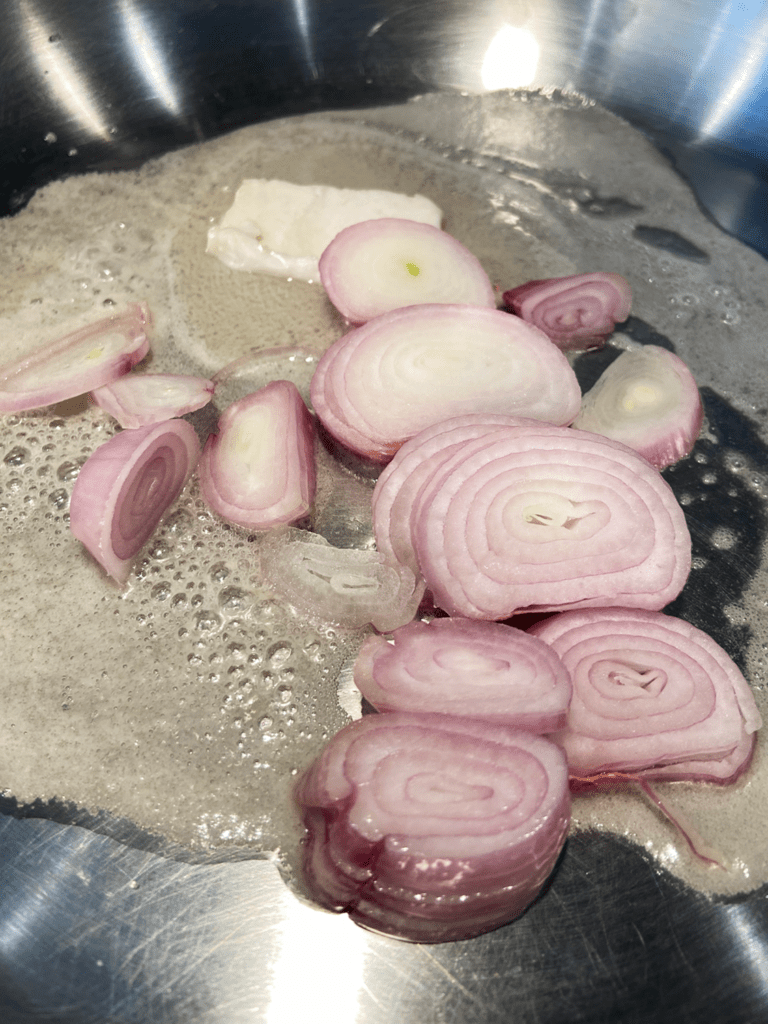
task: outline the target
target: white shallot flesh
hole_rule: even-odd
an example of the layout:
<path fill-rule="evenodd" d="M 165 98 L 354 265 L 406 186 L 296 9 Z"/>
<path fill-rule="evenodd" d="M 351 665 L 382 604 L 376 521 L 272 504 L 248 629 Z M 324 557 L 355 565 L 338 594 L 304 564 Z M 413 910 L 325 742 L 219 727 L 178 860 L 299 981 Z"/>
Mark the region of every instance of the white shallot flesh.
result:
<path fill-rule="evenodd" d="M 414 942 L 433 943 L 471 938 L 514 920 L 535 900 L 555 866 L 571 819 L 567 767 L 561 748 L 543 737 L 486 722 L 443 715 L 396 713 L 364 716 L 334 736 L 297 786 L 297 798 L 306 826 L 304 878 L 313 899 L 329 910 L 347 913 L 356 924 L 373 931 Z"/>
<path fill-rule="evenodd" d="M 433 712 L 480 719 L 536 733 L 550 733 L 564 727 L 571 694 L 570 674 L 550 646 L 530 634 L 506 624 L 468 619 L 436 618 L 429 622 L 414 621 L 394 631 L 390 636 L 371 636 L 365 641 L 354 664 L 354 683 L 368 701 L 378 712 L 405 711 L 423 713 Z"/>
<path fill-rule="evenodd" d="M 151 324 L 151 316 L 146 305 L 136 303 L 122 313 L 108 317 L 73 332 L 0 369 L 0 412 L 15 412 L 39 408 L 79 396 L 111 382 L 126 373 L 148 353 L 149 347 L 148 331 Z"/>
<path fill-rule="evenodd" d="M 174 374 L 152 374 L 128 373 L 113 382 L 91 391 L 91 400 L 114 418 L 123 428 L 133 429 L 185 415 L 204 407 L 212 398 L 215 386 L 211 380 L 197 376 Z"/>
<path fill-rule="evenodd" d="M 70 504 L 70 530 L 117 583 L 125 584 L 135 559 L 156 528 L 165 513 L 177 499 L 196 466 L 200 448 L 194 428 L 184 420 L 174 419 L 163 423 L 121 432 L 99 447 L 85 462 L 73 487 Z"/>
<path fill-rule="evenodd" d="M 602 434 L 632 447 L 659 469 L 672 465 L 690 453 L 699 434 L 703 420 L 703 408 L 697 385 L 688 367 L 677 355 L 659 346 L 647 345 L 640 348 L 624 351 L 607 368 L 592 388 L 583 397 L 581 410 L 573 423 L 574 427 Z"/>
<path fill-rule="evenodd" d="M 691 560 L 691 541 L 684 514 L 668 484 L 650 464 L 630 448 L 596 434 L 521 419 L 519 426 L 496 430 L 481 444 L 475 440 L 456 447 L 447 461 L 441 461 L 415 497 L 410 510 L 411 539 L 415 558 L 436 605 L 454 617 L 505 619 L 517 612 L 553 611 L 617 604 L 659 610 L 678 595 L 689 575 Z"/>
<path fill-rule="evenodd" d="M 430 199 L 420 195 L 410 196 L 383 190 L 355 190 L 322 185 L 301 185 L 276 179 L 245 179 L 237 190 L 234 201 L 218 223 L 208 231 L 206 252 L 216 257 L 229 268 L 310 282 L 319 281 L 319 258 L 336 234 L 352 224 L 373 219 L 392 217 L 427 223 L 439 229 L 443 213 Z"/>
<path fill-rule="evenodd" d="M 211 509 L 232 523 L 251 529 L 264 530 L 296 521 L 307 515 L 314 500 L 316 481 L 314 446 L 314 428 L 310 414 L 297 388 L 291 381 L 277 380 L 231 404 L 219 418 L 218 431 L 207 439 L 198 467 L 198 474 L 203 495 Z"/>
<path fill-rule="evenodd" d="M 473 413 L 518 415 L 568 425 L 580 409 L 581 393 L 576 377 L 563 353 L 535 327 L 496 309 L 450 304 L 422 304 L 388 312 L 347 333 L 324 353 L 312 378 L 311 393 L 312 406 L 329 433 L 344 446 L 373 461 L 388 462 L 401 445 L 420 431 L 447 418 Z"/>
<path fill-rule="evenodd" d="M 320 279 L 331 302 L 351 324 L 361 324 L 393 309 L 416 304 L 437 303 L 465 304 L 495 308 L 496 299 L 493 287 L 479 260 L 457 240 L 435 226 L 397 218 L 381 218 L 352 225 L 339 233 L 324 251 L 319 262 Z"/>
<path fill-rule="evenodd" d="M 312 619 L 335 624 L 348 629 L 358 629 L 369 624 L 381 631 L 390 631 L 412 620 L 419 606 L 424 590 L 423 582 L 409 569 L 387 565 L 382 555 L 375 551 L 349 548 L 338 548 L 330 544 L 321 536 L 295 529 L 275 533 L 261 548 L 261 566 L 264 580 L 300 612 Z"/>
<path fill-rule="evenodd" d="M 632 296 L 631 287 L 625 278 L 617 273 L 594 272 L 585 274 L 531 281 L 503 292 L 503 303 L 522 319 L 538 327 L 562 350 L 583 350 L 602 347 L 617 324 L 627 319 L 631 310 Z"/>
<path fill-rule="evenodd" d="M 565 613 L 535 624 L 529 631 L 552 646 L 572 676 L 573 694 L 566 727 L 556 737 L 565 749 L 574 788 L 586 787 L 604 778 L 607 783 L 631 776 L 648 780 L 697 780 L 724 784 L 735 781 L 748 767 L 761 720 L 750 687 L 731 658 L 711 637 L 683 620 L 656 612 L 611 607 Z"/>

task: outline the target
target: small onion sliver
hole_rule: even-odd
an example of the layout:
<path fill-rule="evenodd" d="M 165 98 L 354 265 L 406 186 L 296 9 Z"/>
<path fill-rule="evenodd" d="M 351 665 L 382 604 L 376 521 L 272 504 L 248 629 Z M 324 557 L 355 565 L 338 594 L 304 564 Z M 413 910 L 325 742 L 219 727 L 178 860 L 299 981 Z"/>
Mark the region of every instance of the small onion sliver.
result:
<path fill-rule="evenodd" d="M 387 462 L 407 439 L 437 422 L 468 413 L 488 413 L 521 416 L 562 424 L 570 423 L 580 408 L 581 394 L 576 377 L 563 353 L 535 328 L 500 311 L 484 307 L 425 303 L 388 312 L 347 333 L 329 348 L 319 362 L 311 386 L 311 400 L 317 414 L 329 432 L 344 445 L 374 461 Z"/>
<path fill-rule="evenodd" d="M 354 224 L 341 231 L 323 252 L 319 264 L 321 281 L 331 301 L 350 323 L 360 324 L 392 309 L 422 303 L 452 303 L 495 308 L 496 300 L 493 287 L 479 260 L 453 237 L 433 225 L 397 218 L 384 218 Z"/>
<path fill-rule="evenodd" d="M 494 433 L 483 450 L 471 449 L 469 458 L 455 457 L 423 486 L 412 512 L 412 537 L 419 566 L 437 605 L 450 614 L 477 618 L 504 619 L 519 611 L 543 611 L 618 604 L 658 610 L 678 595 L 690 571 L 691 541 L 683 512 L 662 476 L 634 451 L 614 441 L 582 431 L 531 422 L 529 429 L 511 428 L 505 437 Z"/>
<path fill-rule="evenodd" d="M 371 636 L 363 645 L 354 664 L 354 682 L 365 698 L 379 711 L 433 712 L 486 720 L 537 733 L 551 733 L 563 727 L 572 691 L 569 674 L 551 647 L 532 635 L 503 623 L 438 617 L 430 622 L 414 621 L 394 631 L 389 637 Z"/>
<path fill-rule="evenodd" d="M 316 480 L 314 449 L 314 428 L 310 414 L 296 386 L 288 381 L 279 379 L 229 406 L 220 417 L 218 433 L 210 436 L 205 445 L 198 468 L 201 490 L 210 507 L 229 521 L 248 528 L 263 530 L 297 521 L 308 513 L 314 499 Z"/>
<path fill-rule="evenodd" d="M 517 316 L 541 329 L 562 350 L 578 350 L 601 347 L 614 329 L 616 323 L 626 320 L 631 310 L 632 294 L 628 281 L 619 274 L 607 272 L 594 272 L 585 274 L 531 281 L 503 292 L 503 301 Z"/>
<path fill-rule="evenodd" d="M 395 713 L 366 716 L 337 733 L 298 784 L 297 797 L 308 833 L 303 873 L 312 897 L 328 909 L 348 913 L 355 924 L 409 941 L 440 942 L 473 937 L 515 919 L 535 899 L 556 863 L 570 820 L 567 768 L 561 749 L 543 737 L 489 723 L 443 715 Z"/>
<path fill-rule="evenodd" d="M 149 352 L 148 330 L 151 323 L 151 314 L 145 305 L 137 303 L 131 306 L 123 313 L 108 317 L 73 332 L 15 362 L 0 368 L 0 412 L 22 411 L 41 407 L 79 396 L 111 382 L 127 372 Z"/>
<path fill-rule="evenodd" d="M 131 373 L 90 392 L 94 403 L 114 417 L 123 428 L 132 429 L 161 422 L 193 412 L 209 403 L 213 395 L 215 386 L 212 380 L 196 376 L 173 374 L 149 374 Z"/>
<path fill-rule="evenodd" d="M 201 450 L 194 428 L 184 420 L 171 420 L 164 423 L 121 432 L 95 450 L 82 467 L 73 488 L 70 504 L 70 529 L 108 573 L 119 583 L 125 583 L 134 559 L 155 530 L 165 512 L 176 500 L 193 471 Z"/>
<path fill-rule="evenodd" d="M 605 608 L 568 612 L 536 624 L 529 631 L 552 646 L 571 673 L 574 689 L 567 727 L 557 736 L 567 753 L 571 775 L 582 785 L 613 773 L 627 773 L 648 779 L 680 780 L 685 779 L 726 783 L 735 780 L 748 766 L 761 719 L 748 683 L 732 660 L 711 637 L 684 621 L 661 613 L 623 608 Z"/>
<path fill-rule="evenodd" d="M 581 411 L 573 422 L 574 427 L 602 434 L 632 447 L 660 470 L 671 465 L 690 453 L 700 431 L 703 420 L 703 408 L 699 392 L 692 374 L 684 362 L 670 350 L 647 344 L 641 348 L 623 352 L 603 373 L 591 390 L 583 396 Z"/>

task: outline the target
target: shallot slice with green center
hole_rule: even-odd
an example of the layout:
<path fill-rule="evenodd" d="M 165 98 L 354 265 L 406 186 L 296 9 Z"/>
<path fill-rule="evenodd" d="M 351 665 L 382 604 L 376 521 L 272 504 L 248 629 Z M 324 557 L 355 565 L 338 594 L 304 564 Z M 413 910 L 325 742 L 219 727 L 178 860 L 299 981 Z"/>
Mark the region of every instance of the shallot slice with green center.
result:
<path fill-rule="evenodd" d="M 697 438 L 703 421 L 703 407 L 695 380 L 685 363 L 669 350 L 648 344 L 641 348 L 623 352 L 604 372 L 594 386 L 583 398 L 581 411 L 575 420 L 573 426 L 618 440 L 639 452 L 661 470 L 690 453 Z"/>
<path fill-rule="evenodd" d="M 311 385 L 312 406 L 328 431 L 343 445 L 374 461 L 387 462 L 407 439 L 437 422 L 468 413 L 513 414 L 568 425 L 580 409 L 581 395 L 577 380 L 564 354 L 537 329 L 499 310 L 461 305 L 427 304 L 407 307 L 386 313 L 347 333 L 327 350 L 318 364 Z"/>
<path fill-rule="evenodd" d="M 395 308 L 426 303 L 453 303 L 495 308 L 496 300 L 490 280 L 476 257 L 453 237 L 432 225 L 394 218 L 385 218 L 356 224 L 342 230 L 324 251 L 319 264 L 321 281 L 331 301 L 350 323 L 360 324 Z"/>
<path fill-rule="evenodd" d="M 166 511 L 178 497 L 194 469 L 201 450 L 193 427 L 185 421 L 176 419 L 164 423 L 121 432 L 99 447 L 83 465 L 73 488 L 70 505 L 70 529 L 117 582 L 124 583 L 128 576 L 132 562 L 154 531 Z"/>
<path fill-rule="evenodd" d="M 126 373 L 148 353 L 149 345 L 147 333 L 152 318 L 146 306 L 136 303 L 124 313 L 106 318 L 75 331 L 15 362 L 0 368 L 0 412 L 22 411 L 37 408 L 78 396 L 109 383 Z"/>
<path fill-rule="evenodd" d="M 503 303 L 524 320 L 538 327 L 562 350 L 578 350 L 601 347 L 614 329 L 616 323 L 626 320 L 630 313 L 632 298 L 631 288 L 625 278 L 616 273 L 595 272 L 565 277 L 531 281 L 503 292 Z"/>
<path fill-rule="evenodd" d="M 202 408 L 211 400 L 214 390 L 214 382 L 205 378 L 185 375 L 132 373 L 124 376 L 91 392 L 91 397 L 94 402 L 117 420 L 122 427 L 132 429 L 178 417 Z"/>
<path fill-rule="evenodd" d="M 307 514 L 314 499 L 316 480 L 314 452 L 314 430 L 311 417 L 296 386 L 289 381 L 278 380 L 230 405 L 219 418 L 218 433 L 210 436 L 205 445 L 198 469 L 202 494 L 212 509 L 229 521 L 248 528 L 263 530 L 296 521 Z"/>
<path fill-rule="evenodd" d="M 750 687 L 730 657 L 711 637 L 684 621 L 661 613 L 623 608 L 602 608 L 593 610 L 568 612 L 536 624 L 529 631 L 552 646 L 572 675 L 573 695 L 566 728 L 556 737 L 564 747 L 576 788 L 600 781 L 602 776 L 620 783 L 628 775 L 657 780 L 698 780 L 722 783 L 733 782 L 748 766 L 761 720 Z"/>
<path fill-rule="evenodd" d="M 354 682 L 365 698 L 379 711 L 435 712 L 481 719 L 537 733 L 553 732 L 564 726 L 571 693 L 570 675 L 549 645 L 507 624 L 440 617 L 430 622 L 414 621 L 394 631 L 390 637 L 372 636 L 363 644 L 354 666 Z"/>
<path fill-rule="evenodd" d="M 543 737 L 486 722 L 443 715 L 396 713 L 364 716 L 335 735 L 301 781 L 296 791 L 307 832 L 303 873 L 311 895 L 328 910 L 347 913 L 357 925 L 401 939 L 431 943 L 470 938 L 499 927 L 519 916 L 539 893 L 558 860 L 570 820 L 567 766 L 561 749 Z"/>
<path fill-rule="evenodd" d="M 633 450 L 600 435 L 528 421 L 525 425 L 494 431 L 482 445 L 474 441 L 457 447 L 448 462 L 441 462 L 413 501 L 410 516 L 412 543 L 418 564 L 437 605 L 451 615 L 502 620 L 519 611 L 543 611 L 617 604 L 658 610 L 679 595 L 691 567 L 691 542 L 683 511 L 660 473 Z"/>

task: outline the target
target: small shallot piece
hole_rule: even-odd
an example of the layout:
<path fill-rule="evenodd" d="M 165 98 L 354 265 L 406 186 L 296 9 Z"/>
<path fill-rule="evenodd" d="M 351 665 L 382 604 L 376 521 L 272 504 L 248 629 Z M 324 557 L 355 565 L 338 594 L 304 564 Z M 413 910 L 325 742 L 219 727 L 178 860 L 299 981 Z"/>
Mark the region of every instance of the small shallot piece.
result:
<path fill-rule="evenodd" d="M 201 449 L 194 428 L 184 420 L 173 419 L 164 423 L 121 432 L 99 447 L 84 463 L 72 490 L 70 506 L 70 529 L 116 582 L 126 582 L 133 561 L 152 534 L 166 511 L 176 500 L 195 467 Z"/>
<path fill-rule="evenodd" d="M 520 611 L 541 612 L 617 604 L 659 610 L 679 594 L 691 568 L 691 541 L 684 515 L 669 485 L 648 462 L 627 446 L 595 434 L 522 419 L 513 425 L 482 428 L 486 432 L 441 449 L 437 434 L 422 463 L 418 458 L 418 436 L 402 457 L 418 477 L 419 487 L 410 487 L 408 475 L 399 484 L 408 497 L 402 504 L 390 493 L 380 509 L 377 492 L 398 477 L 399 452 L 393 461 L 392 476 L 380 478 L 374 490 L 374 530 L 386 551 L 387 535 L 396 563 L 417 565 L 437 606 L 453 616 L 483 619 L 505 619 Z M 395 508 L 404 527 L 394 535 L 390 526 Z M 452 420 L 442 424 L 443 435 L 448 438 Z M 466 420 L 457 432 L 457 438 L 466 428 Z"/>
<path fill-rule="evenodd" d="M 187 414 L 203 407 L 211 400 L 214 390 L 214 382 L 205 378 L 186 375 L 129 373 L 113 382 L 91 391 L 91 397 L 94 402 L 117 420 L 123 428 L 133 429 Z"/>
<path fill-rule="evenodd" d="M 263 577 L 287 600 L 305 615 L 346 628 L 357 629 L 370 623 L 379 631 L 390 631 L 412 620 L 425 590 L 422 584 L 408 568 L 386 565 L 383 557 L 375 551 L 333 547 L 321 536 L 300 530 L 290 530 L 277 534 L 261 547 Z"/>
<path fill-rule="evenodd" d="M 591 390 L 583 397 L 581 410 L 572 426 L 613 438 L 636 450 L 658 468 L 663 469 L 690 453 L 697 438 L 703 421 L 703 408 L 696 382 L 686 364 L 672 352 L 654 345 L 647 345 L 641 348 L 625 351 L 606 369 Z"/>
<path fill-rule="evenodd" d="M 527 633 L 503 623 L 438 617 L 430 622 L 414 621 L 394 631 L 390 637 L 370 636 L 364 643 L 354 664 L 354 681 L 361 693 L 379 711 L 433 712 L 481 719 L 536 733 L 554 732 L 564 726 L 571 695 L 570 676 L 550 646 Z"/>
<path fill-rule="evenodd" d="M 604 608 L 565 613 L 536 624 L 529 632 L 551 645 L 572 674 L 573 694 L 567 725 L 557 737 L 566 752 L 575 789 L 599 782 L 625 779 L 629 775 L 649 780 L 699 780 L 726 784 L 741 776 L 749 764 L 761 719 L 747 681 L 725 651 L 709 636 L 685 621 L 661 613 L 623 608 Z"/>
<path fill-rule="evenodd" d="M 73 398 L 109 383 L 126 373 L 149 352 L 148 330 L 151 323 L 151 316 L 146 306 L 136 303 L 121 314 L 108 317 L 73 332 L 13 363 L 0 368 L 0 412 L 12 412 L 32 409 Z"/>
<path fill-rule="evenodd" d="M 531 281 L 503 292 L 503 303 L 524 320 L 538 327 L 562 350 L 582 350 L 601 347 L 612 332 L 616 324 L 625 321 L 630 313 L 632 298 L 631 287 L 624 277 L 616 273 L 594 272 L 563 277 Z"/>
<path fill-rule="evenodd" d="M 356 925 L 412 942 L 434 943 L 470 938 L 494 929 L 518 917 L 538 895 L 556 863 L 570 820 L 567 766 L 561 749 L 543 737 L 490 723 L 435 714 L 396 713 L 364 716 L 335 735 L 298 785 L 297 796 L 307 831 L 303 873 L 312 898 L 330 911 L 347 912 Z"/>
<path fill-rule="evenodd" d="M 320 277 L 329 299 L 350 323 L 360 324 L 395 308 L 426 303 L 453 303 L 495 308 L 496 300 L 492 284 L 477 258 L 452 236 L 432 225 L 396 218 L 384 218 L 355 224 L 341 231 L 324 251 L 319 263 Z"/>
<path fill-rule="evenodd" d="M 577 380 L 564 354 L 537 329 L 496 309 L 448 304 L 422 304 L 388 312 L 347 333 L 327 350 L 318 364 L 311 385 L 311 399 L 316 412 L 328 431 L 343 445 L 372 460 L 386 463 L 406 440 L 435 423 L 467 413 L 511 414 L 568 425 L 580 409 L 581 395 Z"/>
<path fill-rule="evenodd" d="M 211 508 L 230 522 L 252 529 L 263 530 L 297 521 L 307 515 L 314 499 L 316 480 L 314 449 L 314 430 L 311 416 L 295 385 L 289 381 L 277 380 L 231 404 L 219 418 L 218 433 L 209 436 L 200 459 L 198 471 L 202 493 Z"/>

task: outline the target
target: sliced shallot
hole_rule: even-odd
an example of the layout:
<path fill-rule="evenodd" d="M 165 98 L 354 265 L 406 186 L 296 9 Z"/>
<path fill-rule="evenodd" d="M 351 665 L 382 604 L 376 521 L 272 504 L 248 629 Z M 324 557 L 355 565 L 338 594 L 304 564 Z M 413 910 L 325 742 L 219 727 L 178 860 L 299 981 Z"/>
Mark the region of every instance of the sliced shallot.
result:
<path fill-rule="evenodd" d="M 214 390 L 214 382 L 205 378 L 185 375 L 167 374 L 134 374 L 127 374 L 115 381 L 92 391 L 91 397 L 95 403 L 116 419 L 123 428 L 133 429 L 187 414 L 203 407 L 211 400 Z"/>
<path fill-rule="evenodd" d="M 314 452 L 314 431 L 311 417 L 295 385 L 280 379 L 230 405 L 220 417 L 218 434 L 209 436 L 200 459 L 198 470 L 203 495 L 212 509 L 229 521 L 248 528 L 262 530 L 297 521 L 308 513 L 314 498 L 316 479 Z"/>
<path fill-rule="evenodd" d="M 386 565 L 383 557 L 375 551 L 333 547 L 321 536 L 298 530 L 289 530 L 275 536 L 262 546 L 262 570 L 266 581 L 301 612 L 312 618 L 354 629 L 369 624 L 382 631 L 389 631 L 410 621 L 415 614 L 423 595 L 424 585 L 408 568 Z"/>
<path fill-rule="evenodd" d="M 394 631 L 390 637 L 372 636 L 365 641 L 354 664 L 354 682 L 365 698 L 379 711 L 434 712 L 481 719 L 537 733 L 552 732 L 564 726 L 571 693 L 570 677 L 550 646 L 525 632 L 503 623 L 437 617 L 430 622 L 414 621 Z"/>
<path fill-rule="evenodd" d="M 473 441 L 455 447 L 448 460 L 442 460 L 414 498 L 409 516 L 413 553 L 438 607 L 457 617 L 504 619 L 519 611 L 542 611 L 618 604 L 659 610 L 680 593 L 690 571 L 691 543 L 684 515 L 669 485 L 646 460 L 622 444 L 588 432 L 522 420 L 518 426 L 494 431 L 483 444 Z"/>
<path fill-rule="evenodd" d="M 454 303 L 495 308 L 496 300 L 490 280 L 476 257 L 452 236 L 432 225 L 396 218 L 384 218 L 355 224 L 341 231 L 324 251 L 319 263 L 321 281 L 331 301 L 350 323 L 360 324 L 395 308 L 426 303 Z"/>
<path fill-rule="evenodd" d="M 591 390 L 583 397 L 581 410 L 572 426 L 613 438 L 635 449 L 659 469 L 669 466 L 690 453 L 697 438 L 703 421 L 703 408 L 696 382 L 686 364 L 672 352 L 654 345 L 647 345 L 640 348 L 623 352 L 603 373 Z"/>
<path fill-rule="evenodd" d="M 518 917 L 536 897 L 555 866 L 570 820 L 567 768 L 561 749 L 543 737 L 479 721 L 432 714 L 391 713 L 364 717 L 337 733 L 300 782 L 296 793 L 308 834 L 304 864 L 305 879 L 312 896 L 330 911 L 345 912 L 360 926 L 406 940 L 431 943 L 469 938 L 498 927 Z"/>
<path fill-rule="evenodd" d="M 402 308 L 382 315 L 347 333 L 327 350 L 319 362 L 312 381 L 311 398 L 315 411 L 329 432 L 345 446 L 374 461 L 387 462 L 407 439 L 434 423 L 470 412 L 513 414 L 563 424 L 570 423 L 580 408 L 581 394 L 576 378 L 563 353 L 535 328 L 500 311 L 482 307 L 441 304 L 426 304 Z"/>
<path fill-rule="evenodd" d="M 616 273 L 595 272 L 585 274 L 531 281 L 503 292 L 503 303 L 524 320 L 538 327 L 562 350 L 578 350 L 601 347 L 614 329 L 616 323 L 626 320 L 630 313 L 632 298 L 631 288 L 625 278 Z"/>
<path fill-rule="evenodd" d="M 620 608 L 605 608 L 561 614 L 533 626 L 529 632 L 553 646 L 571 673 L 574 688 L 567 726 L 557 737 L 566 751 L 575 788 L 598 782 L 626 781 L 628 775 L 645 779 L 672 780 L 686 779 L 725 783 L 734 781 L 748 766 L 761 720 L 751 691 L 739 668 L 713 639 L 685 621 L 661 613 Z"/>
<path fill-rule="evenodd" d="M 146 305 L 136 304 L 123 313 L 103 319 L 73 332 L 13 363 L 0 368 L 0 412 L 24 411 L 48 405 L 78 396 L 109 383 L 126 373 L 147 354 L 149 347 L 147 332 L 152 319 Z"/>
<path fill-rule="evenodd" d="M 116 582 L 124 583 L 136 556 L 152 534 L 166 511 L 178 497 L 194 469 L 200 449 L 194 428 L 185 421 L 176 419 L 159 424 L 121 432 L 99 447 L 85 462 L 73 487 L 70 504 L 70 529 Z"/>

